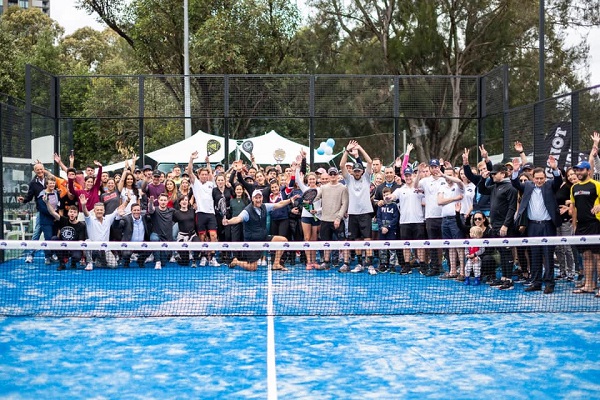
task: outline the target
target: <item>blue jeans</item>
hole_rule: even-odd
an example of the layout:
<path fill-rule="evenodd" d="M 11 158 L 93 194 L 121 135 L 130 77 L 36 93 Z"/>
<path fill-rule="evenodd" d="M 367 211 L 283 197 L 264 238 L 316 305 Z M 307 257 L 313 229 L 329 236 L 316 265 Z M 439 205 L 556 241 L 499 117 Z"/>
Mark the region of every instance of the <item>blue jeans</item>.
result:
<path fill-rule="evenodd" d="M 160 261 L 162 265 L 166 265 L 169 259 L 168 252 L 164 251 L 155 251 L 153 252 L 154 256 L 154 260 L 156 261 Z M 161 239 L 159 235 L 155 233 L 151 233 L 150 236 L 150 241 L 155 242 L 163 242 L 166 240 Z"/>

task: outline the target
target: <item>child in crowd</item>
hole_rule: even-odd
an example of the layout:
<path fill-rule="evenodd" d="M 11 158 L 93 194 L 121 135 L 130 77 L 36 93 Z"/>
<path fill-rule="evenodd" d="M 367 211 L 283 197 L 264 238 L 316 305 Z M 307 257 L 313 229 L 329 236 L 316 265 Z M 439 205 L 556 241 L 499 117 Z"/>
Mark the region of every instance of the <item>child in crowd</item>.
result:
<path fill-rule="evenodd" d="M 481 284 L 481 260 L 479 256 L 486 250 L 482 247 L 470 247 L 466 249 L 466 253 L 465 276 L 464 285 L 470 285 L 470 276 L 472 271 L 474 275 L 473 287 Z M 478 239 L 482 238 L 484 232 L 482 228 L 478 226 L 472 226 L 469 231 L 470 238 L 474 239 Z"/>
<path fill-rule="evenodd" d="M 391 190 L 389 187 L 385 187 L 382 191 L 384 200 L 384 204 L 377 209 L 377 222 L 379 229 L 379 240 L 396 240 L 400 215 L 398 207 L 390 198 Z M 395 265 L 389 266 L 388 264 L 391 260 L 397 259 L 395 256 L 395 250 L 391 249 L 380 249 L 380 261 L 379 272 L 395 272 Z"/>

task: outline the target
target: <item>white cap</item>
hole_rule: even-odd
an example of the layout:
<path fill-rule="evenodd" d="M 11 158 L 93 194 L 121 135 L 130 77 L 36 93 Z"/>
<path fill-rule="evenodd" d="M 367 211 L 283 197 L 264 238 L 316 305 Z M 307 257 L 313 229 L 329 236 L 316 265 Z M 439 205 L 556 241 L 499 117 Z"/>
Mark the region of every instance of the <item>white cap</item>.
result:
<path fill-rule="evenodd" d="M 252 194 L 252 198 L 258 195 L 263 196 L 262 190 L 257 189 L 255 190 L 254 190 Z"/>

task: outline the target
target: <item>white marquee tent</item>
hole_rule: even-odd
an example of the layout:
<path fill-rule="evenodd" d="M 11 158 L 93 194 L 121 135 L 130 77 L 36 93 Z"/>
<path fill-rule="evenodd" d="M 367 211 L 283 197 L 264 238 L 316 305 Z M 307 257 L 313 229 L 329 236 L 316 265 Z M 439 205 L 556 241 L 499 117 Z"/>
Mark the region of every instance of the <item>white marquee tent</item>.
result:
<path fill-rule="evenodd" d="M 273 154 L 276 150 L 280 149 L 285 151 L 285 156 L 281 163 L 284 164 L 291 164 L 300 153 L 300 149 L 304 149 L 308 154 L 308 147 L 283 137 L 273 130 L 263 135 L 247 139 L 253 143 L 253 153 L 256 163 L 262 165 L 270 165 L 277 164 Z M 318 155 L 315 150 L 313 158 L 313 162 L 319 164 L 328 163 L 338 154 L 326 155 Z M 250 154 L 244 151 L 240 145 L 240 152 L 250 159 Z M 308 160 L 310 163 L 310 155 L 308 155 Z"/>
<path fill-rule="evenodd" d="M 202 163 L 206 154 L 206 144 L 211 138 L 221 142 L 221 149 L 209 158 L 211 162 L 221 162 L 225 159 L 224 140 L 225 138 L 200 131 L 190 137 L 174 144 L 146 154 L 158 163 L 177 163 L 181 165 L 187 165 L 191 153 L 196 150 L 199 152 L 199 158 L 195 161 Z M 272 165 L 276 163 L 273 155 L 276 150 L 281 149 L 285 151 L 285 156 L 281 163 L 288 164 L 293 162 L 302 148 L 308 153 L 308 146 L 304 146 L 291 140 L 284 138 L 274 131 L 272 131 L 261 136 L 239 140 L 229 139 L 229 152 L 233 153 L 237 149 L 250 160 L 250 154 L 244 151 L 241 145 L 237 148 L 237 143 L 242 143 L 247 140 L 253 141 L 253 153 L 256 163 L 262 165 Z M 315 150 L 313 163 L 328 163 L 338 154 L 326 155 L 318 155 Z M 111 171 L 124 168 L 124 161 L 103 167 L 103 171 Z"/>

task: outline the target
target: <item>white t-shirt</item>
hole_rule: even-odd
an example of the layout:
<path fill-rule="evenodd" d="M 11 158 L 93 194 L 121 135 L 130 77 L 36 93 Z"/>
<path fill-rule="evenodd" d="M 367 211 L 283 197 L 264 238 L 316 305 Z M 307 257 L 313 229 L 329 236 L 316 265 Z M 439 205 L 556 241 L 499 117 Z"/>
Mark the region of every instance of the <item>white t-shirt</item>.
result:
<path fill-rule="evenodd" d="M 196 209 L 196 213 L 200 212 L 210 214 L 215 214 L 214 205 L 212 194 L 213 189 L 215 186 L 214 182 L 210 180 L 203 184 L 198 180 L 200 179 L 195 179 L 193 183 L 192 188 L 193 193 L 197 207 Z"/>
<path fill-rule="evenodd" d="M 372 213 L 373 209 L 370 198 L 370 183 L 371 175 L 365 171 L 359 180 L 357 180 L 352 176 L 348 176 L 344 174 L 346 181 L 346 186 L 348 190 L 349 199 L 348 206 L 348 215 L 359 215 Z"/>
<path fill-rule="evenodd" d="M 416 188 L 412 188 L 407 185 L 403 185 L 402 187 L 396 189 L 393 194 L 398 200 L 398 204 L 400 215 L 399 224 L 420 223 L 424 223 L 424 209 L 422 203 L 423 203 L 424 195 L 422 191 Z"/>
<path fill-rule="evenodd" d="M 463 193 L 463 188 L 455 183 L 451 186 L 447 184 L 442 186 L 439 192 L 443 197 L 445 199 L 453 198 L 458 196 Z M 442 217 L 450 217 L 455 216 L 456 211 L 455 208 L 455 203 L 458 201 L 453 201 L 449 203 L 442 206 Z"/>
<path fill-rule="evenodd" d="M 472 208 L 475 195 L 476 186 L 472 182 L 468 182 L 470 183 L 464 185 L 464 189 L 463 198 L 461 202 L 461 209 L 460 214 L 467 214 Z"/>
<path fill-rule="evenodd" d="M 446 185 L 446 180 L 442 177 L 435 179 L 431 176 L 424 178 L 419 181 L 419 187 L 423 190 L 424 194 L 425 210 L 425 218 L 442 218 L 442 207 L 438 205 L 437 199 L 437 195 L 440 191 L 442 187 Z"/>

